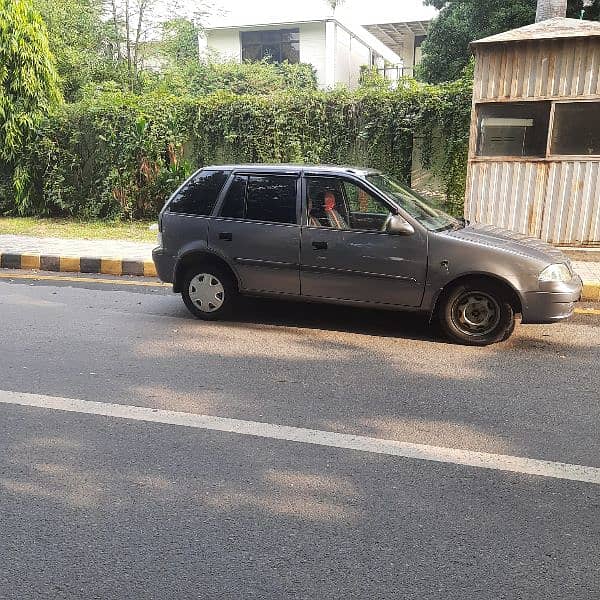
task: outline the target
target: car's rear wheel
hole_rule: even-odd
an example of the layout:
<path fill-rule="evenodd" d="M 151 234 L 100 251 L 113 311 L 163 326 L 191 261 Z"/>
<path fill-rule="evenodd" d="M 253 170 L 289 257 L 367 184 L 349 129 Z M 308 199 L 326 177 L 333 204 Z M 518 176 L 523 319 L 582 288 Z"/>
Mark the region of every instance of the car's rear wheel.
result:
<path fill-rule="evenodd" d="M 207 320 L 218 320 L 230 314 L 238 294 L 237 286 L 232 276 L 224 269 L 217 265 L 201 264 L 188 270 L 184 278 L 182 289 L 182 298 L 188 309 L 196 318 Z"/>
<path fill-rule="evenodd" d="M 506 293 L 501 286 L 487 281 L 470 280 L 460 284 L 451 289 L 442 299 L 439 314 L 440 324 L 445 334 L 452 340 L 461 344 L 483 346 L 503 341 L 509 338 L 515 327 L 515 312 Z"/>

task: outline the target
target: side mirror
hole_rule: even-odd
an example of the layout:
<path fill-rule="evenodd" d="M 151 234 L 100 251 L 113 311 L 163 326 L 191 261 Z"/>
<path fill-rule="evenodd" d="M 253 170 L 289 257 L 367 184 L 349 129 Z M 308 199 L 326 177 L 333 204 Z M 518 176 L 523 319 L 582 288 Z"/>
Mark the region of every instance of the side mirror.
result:
<path fill-rule="evenodd" d="M 391 215 L 388 222 L 386 229 L 387 233 L 394 234 L 404 236 L 408 236 L 413 235 L 415 231 L 414 227 L 403 218 L 398 215 Z"/>

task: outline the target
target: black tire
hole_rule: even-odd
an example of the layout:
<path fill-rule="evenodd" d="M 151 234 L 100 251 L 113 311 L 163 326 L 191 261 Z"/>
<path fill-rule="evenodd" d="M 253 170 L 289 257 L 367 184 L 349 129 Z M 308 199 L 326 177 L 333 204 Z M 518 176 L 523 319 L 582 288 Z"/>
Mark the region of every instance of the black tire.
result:
<path fill-rule="evenodd" d="M 515 327 L 515 312 L 506 292 L 500 286 L 488 281 L 474 279 L 460 284 L 452 288 L 441 298 L 438 313 L 439 321 L 443 332 L 450 340 L 464 345 L 485 346 L 507 340 L 512 334 Z"/>
<path fill-rule="evenodd" d="M 201 263 L 188 269 L 183 279 L 182 298 L 186 306 L 193 316 L 199 319 L 212 321 L 223 319 L 232 313 L 239 294 L 236 281 L 229 271 L 218 265 L 207 263 Z M 201 298 L 200 286 L 206 286 L 208 300 Z M 198 285 L 194 288 L 193 281 Z"/>

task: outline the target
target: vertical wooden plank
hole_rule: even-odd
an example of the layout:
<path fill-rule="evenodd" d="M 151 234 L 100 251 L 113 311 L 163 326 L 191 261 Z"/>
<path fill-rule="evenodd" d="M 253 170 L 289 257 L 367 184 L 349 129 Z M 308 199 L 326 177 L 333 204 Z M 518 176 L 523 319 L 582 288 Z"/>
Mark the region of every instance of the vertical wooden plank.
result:
<path fill-rule="evenodd" d="M 512 82 L 515 60 L 516 60 L 516 45 L 511 45 L 506 47 L 506 59 L 504 76 L 503 83 L 503 97 L 508 100 L 511 96 Z"/>
<path fill-rule="evenodd" d="M 583 91 L 582 93 L 585 95 L 590 95 L 592 87 L 593 70 L 598 68 L 597 64 L 594 68 L 596 55 L 595 49 L 596 45 L 593 40 L 589 39 L 586 42 L 586 53 L 585 76 Z"/>
<path fill-rule="evenodd" d="M 600 95 L 600 41 L 594 40 L 595 44 L 593 55 L 594 55 L 594 60 L 592 72 L 592 76 L 590 90 L 590 95 Z"/>
<path fill-rule="evenodd" d="M 553 43 L 553 46 L 556 57 L 555 62 L 555 67 L 554 78 L 551 93 L 552 97 L 556 97 L 560 96 L 560 87 L 564 69 L 564 54 L 562 51 L 562 43 L 558 41 Z"/>
<path fill-rule="evenodd" d="M 571 90 L 573 79 L 573 73 L 575 61 L 575 46 L 572 42 L 567 44 L 563 44 L 565 60 L 565 70 L 560 89 L 560 94 L 563 96 L 569 96 Z"/>
<path fill-rule="evenodd" d="M 552 143 L 554 132 L 555 121 L 556 113 L 556 101 L 551 103 L 550 115 L 548 136 L 546 150 L 546 157 L 549 157 L 552 153 Z"/>
<path fill-rule="evenodd" d="M 574 71 L 574 79 L 572 87 L 572 94 L 575 96 L 581 96 L 583 93 L 583 88 L 585 80 L 585 64 L 587 56 L 586 52 L 587 46 L 581 38 L 576 43 L 576 55 Z"/>
<path fill-rule="evenodd" d="M 596 166 L 591 180 L 590 191 L 588 196 L 588 200 L 590 208 L 590 226 L 588 232 L 584 241 L 587 243 L 595 243 L 600 244 L 600 204 L 597 200 L 600 196 L 600 168 Z"/>

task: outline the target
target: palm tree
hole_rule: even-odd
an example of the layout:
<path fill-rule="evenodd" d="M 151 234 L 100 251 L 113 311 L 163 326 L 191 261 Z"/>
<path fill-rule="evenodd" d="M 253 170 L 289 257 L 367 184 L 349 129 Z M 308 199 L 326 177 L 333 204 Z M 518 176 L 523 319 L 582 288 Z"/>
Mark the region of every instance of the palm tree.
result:
<path fill-rule="evenodd" d="M 567 0 L 537 0 L 537 5 L 536 22 L 542 21 L 548 19 L 555 17 L 565 17 L 567 10 Z"/>

